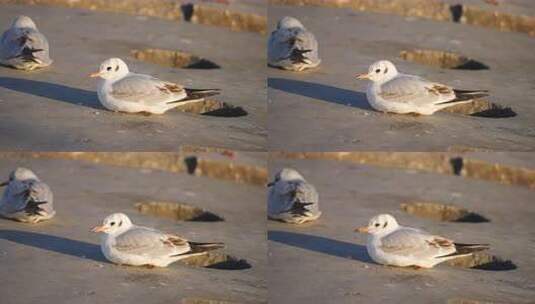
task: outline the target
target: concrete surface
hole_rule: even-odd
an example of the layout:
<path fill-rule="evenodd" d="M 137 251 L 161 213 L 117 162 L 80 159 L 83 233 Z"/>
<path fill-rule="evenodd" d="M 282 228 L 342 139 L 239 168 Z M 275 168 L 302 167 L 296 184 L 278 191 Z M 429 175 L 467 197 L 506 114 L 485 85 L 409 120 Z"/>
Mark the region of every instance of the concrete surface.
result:
<path fill-rule="evenodd" d="M 535 249 L 533 225 L 535 210 L 533 205 L 534 191 L 525 187 L 501 185 L 496 183 L 453 176 L 324 160 L 290 160 L 278 158 L 269 163 L 271 173 L 285 166 L 290 166 L 300 171 L 318 190 L 323 215 L 316 223 L 300 226 L 287 225 L 271 221 L 268 225 L 268 271 L 269 301 L 273 303 L 461 303 L 532 303 L 535 293 Z M 422 228 L 428 231 L 450 237 L 460 242 L 479 242 L 492 244 L 489 254 L 511 260 L 518 268 L 514 270 L 498 271 L 463 268 L 442 264 L 430 270 L 416 270 L 387 267 L 373 263 L 368 256 L 365 247 L 366 237 L 352 232 L 355 227 L 365 225 L 372 216 L 387 212 L 393 214 L 401 224 Z M 400 204 L 410 201 L 428 201 L 462 207 L 485 216 L 491 222 L 477 223 L 442 222 L 401 212 Z M 515 162 L 531 169 L 535 169 L 533 157 L 505 154 L 495 154 L 491 158 L 498 162 Z"/>
<path fill-rule="evenodd" d="M 2 303 L 196 303 L 187 299 L 199 299 L 237 303 L 265 303 L 267 294 L 265 277 L 266 265 L 265 208 L 263 187 L 160 171 L 90 164 L 85 162 L 62 160 L 11 158 L 1 157 L 0 162 L 0 176 L 5 177 L 15 166 L 26 166 L 32 168 L 54 191 L 57 216 L 51 221 L 32 226 L 0 218 L 0 262 L 3 266 L 0 271 Z M 242 270 L 226 270 L 203 268 L 175 263 L 164 269 L 149 269 L 114 265 L 106 261 L 100 251 L 99 236 L 88 231 L 92 226 L 99 223 L 106 215 L 118 211 L 126 212 L 135 223 L 173 232 L 198 241 L 223 241 L 227 247 L 220 252 L 247 260 L 253 268 Z M 176 221 L 166 218 L 140 214 L 134 207 L 135 203 L 146 200 L 157 200 L 186 203 L 203 208 L 224 218 L 222 222 L 190 222 Z"/>
<path fill-rule="evenodd" d="M 291 15 L 301 20 L 308 29 L 314 32 L 319 42 L 319 51 L 322 63 L 318 70 L 300 74 L 274 69 L 268 69 L 268 120 L 269 148 L 273 150 L 314 151 L 387 150 L 394 151 L 444 151 L 457 148 L 510 151 L 532 151 L 535 147 L 535 93 L 534 78 L 530 70 L 535 64 L 532 52 L 535 40 L 524 33 L 506 33 L 484 28 L 449 22 L 441 22 L 383 14 L 360 12 L 344 9 L 317 7 L 300 7 L 269 5 L 268 10 L 268 26 L 271 30 L 282 16 Z M 519 115 L 509 118 L 488 118 L 448 113 L 438 113 L 429 117 L 419 117 L 381 114 L 372 110 L 366 100 L 365 93 L 367 82 L 354 79 L 355 74 L 366 71 L 371 63 L 381 59 L 393 60 L 400 71 L 417 75 L 460 88 L 490 90 L 488 101 L 512 108 Z M 490 70 L 461 70 L 445 69 L 400 60 L 399 52 L 417 48 L 430 49 L 456 52 L 480 61 L 490 66 Z"/>
<path fill-rule="evenodd" d="M 266 1 L 262 0 L 207 0 L 192 0 L 184 3 L 191 3 L 195 5 L 205 5 L 211 7 L 219 8 L 224 9 L 229 11 L 233 11 L 253 14 L 261 16 L 266 16 L 266 10 L 267 8 Z"/>
<path fill-rule="evenodd" d="M 518 15 L 533 16 L 535 15 L 535 7 L 532 1 L 528 0 L 464 0 L 441 0 L 445 3 L 451 5 L 460 5 L 467 6 L 476 7 L 482 10 Z"/>
<path fill-rule="evenodd" d="M 266 133 L 265 126 L 266 114 L 265 76 L 263 68 L 265 61 L 263 37 L 257 33 L 235 32 L 223 28 L 119 14 L 53 7 L 2 5 L 0 11 L 0 28 L 5 29 L 16 15 L 25 14 L 33 18 L 42 32 L 47 36 L 51 45 L 51 55 L 55 62 L 51 68 L 33 73 L 27 73 L 0 67 L 0 150 L 42 150 L 65 151 L 91 150 L 122 151 L 171 151 L 187 144 L 257 151 L 265 149 Z M 144 116 L 113 113 L 103 109 L 96 96 L 96 81 L 86 76 L 97 69 L 102 61 L 110 57 L 123 57 L 132 71 L 149 74 L 167 80 L 198 88 L 220 88 L 224 91 L 216 99 L 244 108 L 250 115 L 232 118 L 207 116 L 171 111 L 162 116 Z M 178 69 L 137 61 L 128 56 L 131 50 L 145 48 L 176 49 L 189 52 L 217 63 L 222 69 Z"/>

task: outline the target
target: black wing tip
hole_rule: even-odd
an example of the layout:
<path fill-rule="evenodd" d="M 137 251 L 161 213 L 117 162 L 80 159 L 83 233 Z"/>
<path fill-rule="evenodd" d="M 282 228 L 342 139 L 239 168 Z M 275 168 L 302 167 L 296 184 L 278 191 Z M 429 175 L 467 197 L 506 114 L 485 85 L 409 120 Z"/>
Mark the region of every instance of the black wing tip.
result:
<path fill-rule="evenodd" d="M 291 55 L 290 53 L 289 59 L 294 63 L 302 63 L 307 64 L 309 63 L 309 59 L 305 57 L 305 54 L 310 52 L 313 50 L 309 49 L 302 50 L 300 49 L 293 49 Z"/>
<path fill-rule="evenodd" d="M 168 104 L 179 103 L 181 103 L 193 100 L 197 100 L 201 101 L 203 99 L 207 97 L 218 95 L 221 93 L 221 89 L 196 89 L 184 88 L 187 94 L 186 98 L 180 100 L 172 101 L 168 102 Z"/>
<path fill-rule="evenodd" d="M 303 202 L 294 202 L 291 209 L 288 212 L 294 215 L 300 215 L 305 216 L 308 211 L 309 213 L 309 210 L 305 207 L 311 205 L 312 205 L 315 203 Z"/>
<path fill-rule="evenodd" d="M 456 103 L 470 101 L 476 99 L 487 97 L 489 96 L 488 91 L 484 90 L 476 91 L 464 91 L 469 93 L 460 92 L 454 89 L 455 97 L 453 100 L 446 101 L 444 102 L 436 103 L 436 105 L 450 104 L 454 104 Z"/>
<path fill-rule="evenodd" d="M 224 243 L 220 242 L 198 242 L 188 241 L 188 243 L 194 245 L 198 246 L 202 246 L 219 245 L 224 245 Z"/>
<path fill-rule="evenodd" d="M 45 210 L 38 206 L 48 203 L 47 201 L 35 202 L 37 201 L 29 201 L 24 209 L 27 215 L 41 215 L 41 212 Z"/>
<path fill-rule="evenodd" d="M 311 202 L 295 202 L 294 205 L 302 207 L 301 206 L 303 207 L 315 204 Z"/>
<path fill-rule="evenodd" d="M 188 243 L 191 247 L 189 251 L 184 253 L 173 255 L 174 256 L 183 256 L 193 254 L 197 254 L 206 252 L 219 249 L 225 248 L 225 247 L 224 243 L 218 242 L 207 243 L 197 242 L 188 241 Z"/>
<path fill-rule="evenodd" d="M 220 94 L 221 90 L 219 89 L 195 89 L 185 88 L 186 94 L 192 99 L 200 98 L 217 95 Z"/>
<path fill-rule="evenodd" d="M 209 89 L 201 89 L 187 88 L 183 88 L 187 91 L 185 92 L 192 92 L 192 93 L 196 92 L 200 92 L 215 91 L 219 92 L 222 90 L 217 88 Z"/>
<path fill-rule="evenodd" d="M 455 247 L 456 251 L 454 252 L 449 254 L 436 257 L 437 258 L 453 257 L 458 256 L 466 256 L 466 255 L 486 250 L 490 249 L 490 245 L 488 244 L 473 244 L 457 243 L 453 243 Z"/>
<path fill-rule="evenodd" d="M 469 90 L 453 89 L 454 93 L 465 94 L 482 93 L 489 93 L 489 90 Z"/>
<path fill-rule="evenodd" d="M 455 243 L 453 244 L 457 247 L 485 247 L 490 248 L 490 244 L 476 244 L 460 243 Z"/>
<path fill-rule="evenodd" d="M 225 247 L 225 244 L 221 242 L 212 242 L 208 243 L 198 242 L 190 242 L 192 241 L 188 242 L 192 248 L 192 250 L 193 252 L 198 251 L 209 251 L 217 249 L 220 249 Z"/>
<path fill-rule="evenodd" d="M 12 57 L 13 58 L 22 58 L 22 60 L 28 62 L 32 62 L 39 63 L 36 56 L 35 57 L 34 53 L 39 52 L 45 50 L 43 49 L 33 49 L 29 47 L 24 47 L 19 55 Z"/>

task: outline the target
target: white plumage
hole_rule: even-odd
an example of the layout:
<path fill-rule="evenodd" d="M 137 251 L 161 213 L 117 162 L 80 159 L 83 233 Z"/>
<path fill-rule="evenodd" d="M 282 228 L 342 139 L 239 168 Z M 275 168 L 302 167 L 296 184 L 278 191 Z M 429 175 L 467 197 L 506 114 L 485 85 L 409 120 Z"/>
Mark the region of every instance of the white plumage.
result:
<path fill-rule="evenodd" d="M 175 83 L 164 81 L 149 75 L 131 73 L 124 61 L 118 58 L 111 58 L 102 63 L 97 73 L 91 74 L 91 77 L 100 77 L 97 87 L 98 98 L 103 106 L 111 111 L 133 113 L 144 112 L 154 114 L 162 114 L 171 109 L 184 104 L 201 101 L 206 97 L 219 94 L 219 90 L 215 89 L 189 89 Z"/>
<path fill-rule="evenodd" d="M 485 90 L 458 90 L 440 83 L 432 82 L 417 76 L 399 73 L 393 63 L 389 61 L 383 60 L 374 63 L 369 68 L 368 73 L 357 75 L 357 79 L 367 79 L 371 81 L 367 88 L 366 94 L 369 103 L 376 111 L 404 114 L 413 113 L 425 115 L 430 115 L 441 109 L 452 106 L 457 104 L 471 102 L 473 99 L 488 96 Z"/>
<path fill-rule="evenodd" d="M 456 243 L 449 239 L 437 235 L 433 235 L 418 229 L 400 226 L 392 215 L 382 214 L 372 218 L 369 222 L 368 226 L 357 228 L 355 231 L 369 234 L 366 245 L 368 253 L 373 260 L 380 264 L 403 267 L 413 266 L 424 268 L 431 268 L 437 264 L 456 258 L 469 255 L 475 252 L 488 249 L 488 245 L 482 244 L 464 244 Z"/>
<path fill-rule="evenodd" d="M 134 225 L 126 215 L 121 213 L 115 213 L 105 218 L 101 226 L 97 226 L 92 229 L 93 232 L 103 232 L 104 234 L 101 239 L 101 249 L 105 257 L 110 261 L 117 264 L 137 266 L 149 265 L 148 266 L 166 267 L 170 264 L 179 260 L 193 256 L 204 254 L 209 251 L 224 247 L 222 243 L 202 243 L 192 242 L 174 234 L 165 233 L 158 230 L 146 227 Z"/>

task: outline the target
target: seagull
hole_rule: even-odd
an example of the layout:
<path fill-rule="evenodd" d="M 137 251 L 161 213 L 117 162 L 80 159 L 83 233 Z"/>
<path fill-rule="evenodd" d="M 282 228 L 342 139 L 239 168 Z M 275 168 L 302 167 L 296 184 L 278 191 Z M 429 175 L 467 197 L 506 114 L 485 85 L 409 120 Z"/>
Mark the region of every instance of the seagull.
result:
<path fill-rule="evenodd" d="M 268 184 L 269 189 L 268 200 L 268 217 L 271 219 L 294 224 L 300 224 L 318 219 L 322 213 L 319 210 L 319 196 L 314 186 L 307 182 L 296 170 L 289 168 L 284 168 L 276 174 L 274 181 Z"/>
<path fill-rule="evenodd" d="M 13 22 L 8 30 L 3 33 L 0 39 L 0 64 L 23 70 L 29 71 L 51 65 L 53 61 L 49 58 L 49 45 L 45 36 L 40 33 L 32 19 L 26 16 L 18 16 Z"/>
<path fill-rule="evenodd" d="M 119 58 L 111 58 L 106 60 L 100 65 L 99 72 L 91 74 L 90 77 L 100 77 L 97 89 L 98 97 L 103 106 L 111 111 L 133 113 L 143 112 L 153 114 L 162 114 L 171 109 L 184 104 L 201 101 L 206 97 L 219 94 L 219 89 L 192 89 L 186 88 L 178 84 L 161 80 L 149 75 L 132 73 L 129 70 L 125 62 Z"/>
<path fill-rule="evenodd" d="M 53 206 L 53 195 L 51 190 L 48 185 L 41 181 L 30 169 L 20 167 L 10 173 L 9 180 L 0 184 L 0 186 L 7 186 L 0 201 L 0 215 L 7 218 L 27 223 L 35 223 L 50 219 L 54 216 L 56 212 Z"/>
<path fill-rule="evenodd" d="M 302 71 L 306 69 L 317 67 L 321 62 L 318 56 L 318 43 L 314 35 L 304 27 L 300 21 L 292 17 L 284 17 L 278 22 L 277 29 L 271 33 L 268 44 L 268 65 L 292 71 Z"/>
<path fill-rule="evenodd" d="M 456 243 L 449 239 L 439 236 L 430 234 L 424 231 L 418 229 L 401 226 L 398 224 L 394 217 L 388 214 L 382 214 L 374 217 L 370 220 L 368 226 L 355 229 L 356 232 L 365 233 L 369 234 L 366 247 L 368 253 L 373 260 L 380 264 L 402 267 L 431 268 L 437 264 L 456 258 L 470 255 L 475 252 L 485 250 L 489 248 L 489 244 L 468 244 Z"/>
<path fill-rule="evenodd" d="M 205 254 L 209 251 L 225 247 L 222 243 L 201 243 L 189 241 L 181 237 L 174 234 L 165 233 L 155 229 L 134 225 L 131 221 L 128 216 L 122 213 L 115 213 L 108 216 L 103 220 L 103 224 L 92 229 L 93 232 L 103 232 L 104 234 L 101 240 L 101 249 L 105 257 L 110 261 L 116 264 L 123 265 L 161 267 L 166 267 L 170 264 L 179 260 L 193 256 Z"/>
<path fill-rule="evenodd" d="M 369 68 L 368 73 L 356 75 L 357 79 L 366 79 L 371 81 L 367 88 L 366 94 L 368 101 L 373 108 L 378 111 L 402 114 L 414 113 L 424 115 L 430 115 L 441 109 L 455 105 L 470 102 L 474 99 L 485 97 L 488 95 L 486 90 L 463 90 L 455 89 L 449 86 L 427 80 L 417 76 L 399 73 L 392 62 L 385 60 L 374 62 Z"/>

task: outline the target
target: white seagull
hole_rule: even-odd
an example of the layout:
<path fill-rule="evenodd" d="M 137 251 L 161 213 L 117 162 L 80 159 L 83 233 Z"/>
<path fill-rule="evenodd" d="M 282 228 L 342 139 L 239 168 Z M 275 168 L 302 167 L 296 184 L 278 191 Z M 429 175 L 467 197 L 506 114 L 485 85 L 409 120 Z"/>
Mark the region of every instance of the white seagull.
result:
<path fill-rule="evenodd" d="M 461 90 L 455 89 L 449 86 L 427 80 L 417 76 L 399 73 L 392 62 L 385 60 L 374 62 L 369 68 L 368 73 L 356 75 L 357 79 L 367 79 L 371 81 L 367 88 L 366 94 L 369 103 L 376 111 L 404 114 L 412 113 L 424 115 L 430 115 L 439 110 L 458 104 L 470 102 L 474 99 L 484 97 L 488 95 L 486 90 Z"/>
<path fill-rule="evenodd" d="M 317 67 L 321 62 L 318 53 L 318 43 L 314 35 L 304 27 L 300 21 L 292 17 L 284 17 L 278 22 L 277 29 L 271 33 L 268 43 L 268 65 L 292 71 L 302 71 L 306 69 Z"/>
<path fill-rule="evenodd" d="M 30 170 L 25 168 L 20 167 L 10 173 L 8 181 L 0 184 L 0 186 L 7 186 L 0 201 L 0 215 L 4 217 L 27 223 L 35 223 L 46 220 L 51 219 L 56 213 L 53 206 L 53 195 L 51 190 L 48 185 L 40 181 L 38 177 Z"/>
<path fill-rule="evenodd" d="M 100 77 L 97 88 L 98 97 L 102 105 L 109 110 L 118 112 L 135 113 L 143 112 L 153 114 L 162 114 L 171 109 L 184 104 L 193 102 L 202 101 L 206 97 L 219 94 L 219 89 L 192 89 L 186 88 L 178 84 L 161 80 L 149 75 L 132 73 L 129 71 L 128 67 L 124 61 L 118 58 L 111 58 L 106 60 L 100 65 L 99 72 L 91 74 L 90 77 Z"/>
<path fill-rule="evenodd" d="M 126 215 L 122 213 L 114 213 L 105 218 L 102 225 L 93 228 L 92 232 L 103 232 L 104 234 L 101 240 L 101 249 L 105 257 L 110 261 L 116 264 L 138 266 L 147 266 L 166 267 L 170 264 L 179 260 L 193 256 L 205 254 L 209 251 L 225 247 L 222 243 L 204 243 L 192 242 L 174 234 L 165 233 L 155 229 L 134 225 Z"/>
<path fill-rule="evenodd" d="M 27 71 L 45 67 L 51 65 L 53 61 L 49 58 L 49 45 L 45 36 L 40 33 L 32 19 L 26 16 L 18 16 L 13 22 L 10 28 L 4 32 L 0 39 L 0 64 Z"/>
<path fill-rule="evenodd" d="M 440 236 L 430 234 L 424 231 L 418 229 L 401 226 L 400 227 L 394 217 L 388 214 L 382 214 L 374 217 L 370 220 L 368 226 L 355 229 L 356 232 L 365 233 L 369 234 L 366 247 L 368 253 L 373 260 L 380 264 L 402 267 L 431 268 L 437 264 L 460 257 L 471 255 L 472 253 L 488 249 L 488 245 L 484 244 L 461 244 Z"/>
<path fill-rule="evenodd" d="M 268 200 L 268 217 L 271 219 L 294 224 L 300 224 L 318 219 L 321 215 L 319 208 L 319 196 L 314 186 L 307 182 L 296 170 L 289 168 L 284 168 L 275 175 L 274 181 L 268 184 L 269 189 Z"/>

